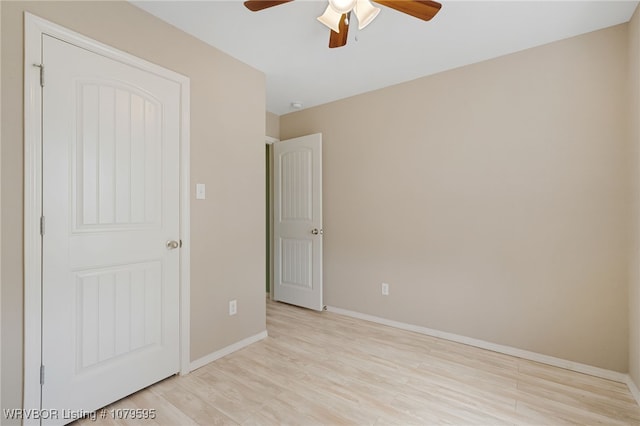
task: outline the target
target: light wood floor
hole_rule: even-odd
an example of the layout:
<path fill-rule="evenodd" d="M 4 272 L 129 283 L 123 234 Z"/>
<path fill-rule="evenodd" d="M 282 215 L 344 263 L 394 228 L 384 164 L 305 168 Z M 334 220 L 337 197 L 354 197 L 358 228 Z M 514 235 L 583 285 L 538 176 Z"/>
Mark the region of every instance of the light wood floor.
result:
<path fill-rule="evenodd" d="M 152 421 L 116 421 L 108 416 L 103 420 L 80 422 L 87 425 L 136 424 L 186 425 L 235 424 L 249 425 L 294 424 L 308 425 L 319 424 L 391 425 L 428 424 L 521 424 L 542 425 L 575 424 L 640 425 L 640 408 L 633 399 L 626 385 L 464 345 L 387 327 L 326 312 L 318 313 L 278 303 L 267 302 L 268 338 L 210 364 L 184 377 L 172 377 L 112 405 L 107 409 L 130 408 L 156 409 L 157 418 Z"/>

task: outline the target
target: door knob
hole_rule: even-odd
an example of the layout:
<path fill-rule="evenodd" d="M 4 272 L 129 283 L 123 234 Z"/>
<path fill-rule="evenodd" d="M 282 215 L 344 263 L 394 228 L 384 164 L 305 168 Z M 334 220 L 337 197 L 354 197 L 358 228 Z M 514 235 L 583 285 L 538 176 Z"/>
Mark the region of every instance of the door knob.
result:
<path fill-rule="evenodd" d="M 315 228 L 310 232 L 314 235 L 321 235 L 323 234 L 323 230 L 321 228 L 320 230 L 316 228 Z"/>
<path fill-rule="evenodd" d="M 171 241 L 167 241 L 166 246 L 169 249 L 175 249 L 179 247 L 180 245 L 180 243 L 179 242 L 174 240 L 169 240 Z"/>

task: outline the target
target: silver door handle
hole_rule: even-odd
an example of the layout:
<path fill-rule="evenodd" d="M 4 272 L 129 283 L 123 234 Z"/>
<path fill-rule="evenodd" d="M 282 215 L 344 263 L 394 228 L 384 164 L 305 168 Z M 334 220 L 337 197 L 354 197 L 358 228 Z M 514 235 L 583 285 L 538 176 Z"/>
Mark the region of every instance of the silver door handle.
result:
<path fill-rule="evenodd" d="M 174 240 L 169 240 L 171 241 L 167 241 L 166 246 L 169 249 L 175 249 L 179 247 L 180 245 L 180 243 L 179 242 Z"/>
<path fill-rule="evenodd" d="M 314 235 L 323 235 L 323 231 L 321 228 L 320 230 L 316 228 L 315 228 L 310 232 Z"/>

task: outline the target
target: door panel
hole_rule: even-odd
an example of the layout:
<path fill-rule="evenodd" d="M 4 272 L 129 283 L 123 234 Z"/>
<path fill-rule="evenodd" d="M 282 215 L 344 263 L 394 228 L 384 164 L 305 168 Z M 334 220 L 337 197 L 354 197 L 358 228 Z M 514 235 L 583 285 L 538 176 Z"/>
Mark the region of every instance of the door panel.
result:
<path fill-rule="evenodd" d="M 95 410 L 179 371 L 179 250 L 168 250 L 166 241 L 179 239 L 180 85 L 154 74 L 104 57 L 48 36 L 43 36 L 43 61 L 46 65 L 46 84 L 43 90 L 43 212 L 46 224 L 43 242 L 42 362 L 45 368 L 45 382 L 42 388 L 42 405 L 44 409 Z"/>
<path fill-rule="evenodd" d="M 74 203 L 79 209 L 76 221 L 77 230 L 95 231 L 108 225 L 151 225 L 158 224 L 161 218 L 155 215 L 160 212 L 159 199 L 155 186 L 160 182 L 160 148 L 156 142 L 161 135 L 162 109 L 158 101 L 132 87 L 101 81 L 90 80 L 76 82 L 78 98 L 76 127 L 77 141 L 74 154 L 76 168 L 73 173 Z"/>
<path fill-rule="evenodd" d="M 274 154 L 274 299 L 280 301 L 317 310 L 323 310 L 322 269 L 322 182 L 321 160 L 322 142 L 320 133 L 277 143 L 273 144 Z"/>
<path fill-rule="evenodd" d="M 313 222 L 312 210 L 313 204 L 313 190 L 311 174 L 313 170 L 313 154 L 312 149 L 300 146 L 294 146 L 288 149 L 296 149 L 296 151 L 286 151 L 281 153 L 279 159 L 279 163 L 281 178 L 280 194 L 281 218 L 282 221 L 300 221 Z M 280 145 L 280 150 L 284 150 L 284 146 Z M 288 143 L 285 140 L 281 143 Z"/>
<path fill-rule="evenodd" d="M 160 308 L 161 288 L 160 283 L 161 265 L 158 261 L 150 263 L 111 268 L 103 268 L 76 272 L 76 293 L 78 297 L 77 323 L 78 341 L 78 372 L 99 365 L 115 357 L 137 350 L 161 344 L 162 313 Z M 114 306 L 120 307 L 119 311 L 114 310 Z"/>
<path fill-rule="evenodd" d="M 304 239 L 280 238 L 281 250 L 281 263 L 282 267 L 281 276 L 281 285 L 297 287 L 303 289 L 313 290 L 312 274 L 313 248 L 313 241 L 310 239 Z"/>

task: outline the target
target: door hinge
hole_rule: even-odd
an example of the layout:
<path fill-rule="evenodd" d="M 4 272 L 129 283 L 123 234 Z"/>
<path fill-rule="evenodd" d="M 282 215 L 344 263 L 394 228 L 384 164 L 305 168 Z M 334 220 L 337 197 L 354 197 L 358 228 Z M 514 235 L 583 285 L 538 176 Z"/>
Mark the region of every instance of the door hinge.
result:
<path fill-rule="evenodd" d="M 43 385 L 44 385 L 45 379 L 45 369 L 44 365 L 41 365 L 40 368 L 40 384 Z"/>
<path fill-rule="evenodd" d="M 40 72 L 40 83 L 41 87 L 44 87 L 44 65 L 42 64 L 33 64 L 33 66 L 38 67 Z"/>
<path fill-rule="evenodd" d="M 43 216 L 41 216 L 40 221 L 40 232 L 41 236 L 44 236 L 45 232 L 45 217 Z"/>

